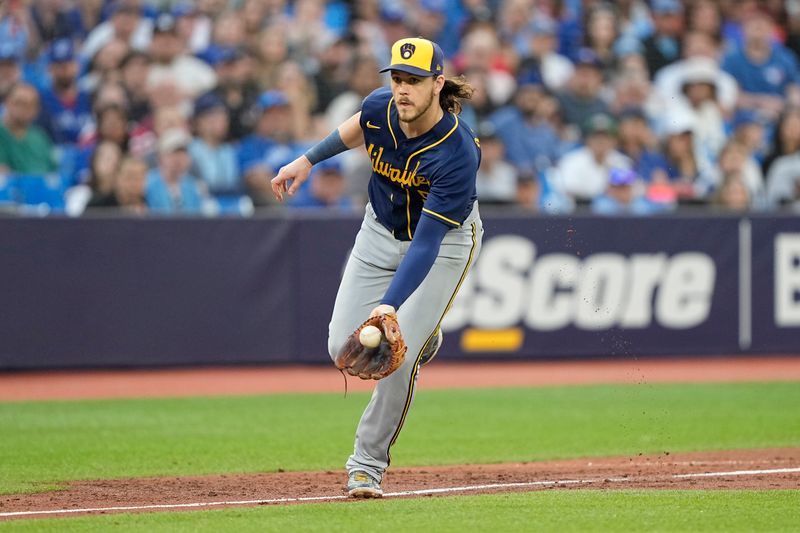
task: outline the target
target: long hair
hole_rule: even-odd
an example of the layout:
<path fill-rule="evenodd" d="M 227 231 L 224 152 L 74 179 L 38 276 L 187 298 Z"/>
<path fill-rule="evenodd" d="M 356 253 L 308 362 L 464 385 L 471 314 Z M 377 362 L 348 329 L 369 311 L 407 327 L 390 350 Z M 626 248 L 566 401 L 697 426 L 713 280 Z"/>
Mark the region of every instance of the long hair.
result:
<path fill-rule="evenodd" d="M 439 95 L 439 100 L 441 108 L 446 111 L 456 114 L 460 113 L 462 109 L 461 99 L 471 99 L 474 91 L 473 87 L 467 82 L 465 76 L 459 76 L 454 78 L 446 78 L 444 85 Z"/>

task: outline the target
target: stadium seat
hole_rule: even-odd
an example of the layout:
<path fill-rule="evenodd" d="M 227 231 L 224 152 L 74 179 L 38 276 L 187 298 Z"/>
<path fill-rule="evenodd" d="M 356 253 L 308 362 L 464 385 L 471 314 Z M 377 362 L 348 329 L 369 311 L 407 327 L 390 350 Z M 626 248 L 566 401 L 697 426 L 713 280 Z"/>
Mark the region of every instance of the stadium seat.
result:
<path fill-rule="evenodd" d="M 209 201 L 208 206 L 204 206 L 209 214 L 213 216 L 236 216 L 247 217 L 252 216 L 254 209 L 253 201 L 247 195 L 220 195 L 214 197 Z"/>
<path fill-rule="evenodd" d="M 48 175 L 14 175 L 12 187 L 16 194 L 15 197 L 17 203 L 28 206 L 48 206 L 50 212 L 59 212 L 64 210 L 64 184 L 61 176 L 54 174 Z"/>
<path fill-rule="evenodd" d="M 57 151 L 56 159 L 60 162 L 59 167 L 59 173 L 65 188 L 75 185 L 79 183 L 82 159 L 83 156 L 77 147 L 65 145 L 59 145 Z"/>
<path fill-rule="evenodd" d="M 14 188 L 14 179 L 7 175 L 0 175 L 0 206 L 6 206 L 13 205 L 16 200 L 16 194 Z"/>

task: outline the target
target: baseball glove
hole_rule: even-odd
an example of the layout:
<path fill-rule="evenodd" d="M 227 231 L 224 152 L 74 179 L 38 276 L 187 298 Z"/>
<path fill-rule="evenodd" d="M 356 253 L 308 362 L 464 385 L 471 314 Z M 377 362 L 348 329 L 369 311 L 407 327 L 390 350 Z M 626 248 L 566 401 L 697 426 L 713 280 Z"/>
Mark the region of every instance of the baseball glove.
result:
<path fill-rule="evenodd" d="M 384 314 L 377 316 L 371 317 L 358 327 L 347 339 L 334 361 L 337 368 L 351 375 L 366 379 L 379 380 L 391 374 L 403 363 L 407 349 L 395 314 Z M 371 348 L 362 345 L 360 338 L 361 330 L 367 326 L 375 326 L 381 331 L 380 343 L 377 347 Z"/>

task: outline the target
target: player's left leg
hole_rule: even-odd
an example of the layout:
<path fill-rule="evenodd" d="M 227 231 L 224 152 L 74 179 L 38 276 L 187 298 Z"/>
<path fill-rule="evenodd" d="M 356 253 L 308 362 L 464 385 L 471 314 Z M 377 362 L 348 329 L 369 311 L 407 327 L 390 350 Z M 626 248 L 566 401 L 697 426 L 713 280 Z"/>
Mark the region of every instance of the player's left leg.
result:
<path fill-rule="evenodd" d="M 376 221 L 371 205 L 367 205 L 364 219 L 347 262 L 336 298 L 329 328 L 328 348 L 331 358 L 335 357 L 349 335 L 366 319 L 385 293 L 401 260 L 401 243 Z"/>
<path fill-rule="evenodd" d="M 448 232 L 441 246 L 439 255 L 426 279 L 398 311 L 399 324 L 409 350 L 402 367 L 377 383 L 370 402 L 361 418 L 357 431 L 354 452 L 346 464 L 349 471 L 360 470 L 365 471 L 379 481 L 390 462 L 389 449 L 397 438 L 404 422 L 412 401 L 419 372 L 420 359 L 434 338 L 439 325 L 479 252 L 483 229 L 476 210 L 474 217 L 470 217 L 461 228 Z"/>

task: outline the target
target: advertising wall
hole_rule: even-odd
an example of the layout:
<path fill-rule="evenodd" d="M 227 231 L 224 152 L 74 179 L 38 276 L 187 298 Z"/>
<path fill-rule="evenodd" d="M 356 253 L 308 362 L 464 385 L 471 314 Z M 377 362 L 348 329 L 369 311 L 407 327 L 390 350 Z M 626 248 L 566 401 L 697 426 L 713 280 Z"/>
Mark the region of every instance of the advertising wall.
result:
<path fill-rule="evenodd" d="M 1 219 L 0 229 L 0 369 L 310 362 L 326 363 L 327 324 L 344 262 L 360 222 L 356 217 L 317 216 L 313 217 L 192 220 Z M 447 335 L 440 359 L 598 357 L 800 352 L 800 219 L 788 217 L 715 217 L 683 216 L 632 218 L 484 216 L 485 234 L 483 250 L 442 326 Z"/>
<path fill-rule="evenodd" d="M 446 330 L 460 331 L 463 352 L 497 351 L 530 356 L 707 353 L 733 352 L 738 350 L 737 324 L 737 221 L 732 219 L 610 219 L 582 218 L 532 221 L 492 220 L 481 258 L 467 286 L 447 318 Z M 480 330 L 497 330 L 493 347 L 492 335 Z"/>

